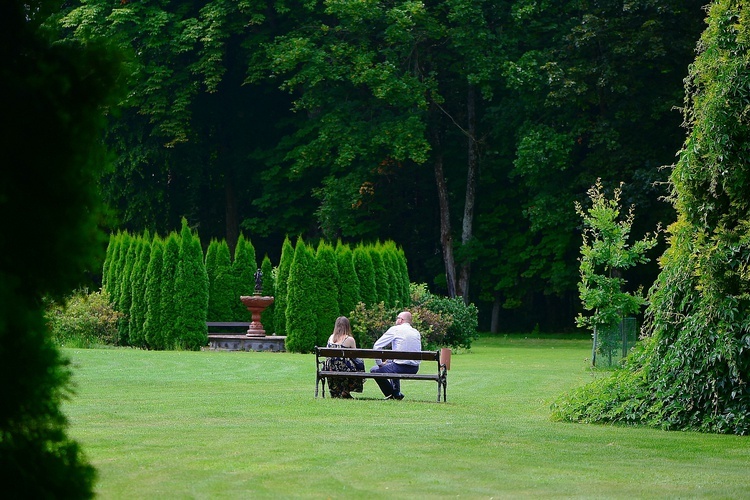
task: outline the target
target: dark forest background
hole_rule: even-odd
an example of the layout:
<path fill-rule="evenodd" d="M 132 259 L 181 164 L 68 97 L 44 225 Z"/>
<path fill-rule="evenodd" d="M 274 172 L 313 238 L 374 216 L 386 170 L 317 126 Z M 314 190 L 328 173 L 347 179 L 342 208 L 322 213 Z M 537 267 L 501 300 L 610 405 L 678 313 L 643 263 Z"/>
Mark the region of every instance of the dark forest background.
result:
<path fill-rule="evenodd" d="M 168 234 L 186 217 L 206 246 L 212 238 L 225 239 L 233 247 L 240 233 L 251 239 L 260 260 L 265 254 L 277 265 L 285 236 L 355 243 L 391 239 L 405 250 L 411 281 L 427 283 L 433 292 L 463 297 L 480 308 L 480 329 L 570 331 L 580 307 L 577 288 L 581 224 L 573 203 L 587 204 L 586 190 L 599 179 L 612 190 L 623 182 L 623 205 L 635 204 L 634 238 L 674 221 L 674 210 L 663 199 L 672 164 L 685 139 L 682 117 L 684 83 L 704 22 L 703 0 L 581 1 L 482 0 L 351 2 L 82 0 L 70 2 L 48 22 L 48 28 L 87 43 L 106 41 L 127 59 L 126 94 L 120 106 L 111 110 L 105 138 L 115 166 L 103 175 L 99 187 L 110 209 L 105 228 Z M 658 273 L 656 258 L 664 249 L 663 241 L 650 262 L 626 275 L 630 287 L 650 287 Z"/>

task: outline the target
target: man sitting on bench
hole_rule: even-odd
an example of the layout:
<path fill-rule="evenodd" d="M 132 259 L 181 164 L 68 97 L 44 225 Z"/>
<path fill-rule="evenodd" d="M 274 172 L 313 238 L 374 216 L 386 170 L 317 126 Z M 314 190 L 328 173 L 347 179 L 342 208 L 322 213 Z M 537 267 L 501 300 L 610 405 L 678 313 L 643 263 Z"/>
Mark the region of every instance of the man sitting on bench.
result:
<path fill-rule="evenodd" d="M 395 325 L 391 327 L 375 342 L 373 349 L 382 349 L 388 347 L 395 351 L 421 351 L 421 336 L 418 330 L 411 326 L 412 316 L 410 312 L 405 311 L 398 314 Z M 419 368 L 419 360 L 376 360 L 377 365 L 369 371 L 373 373 L 401 373 L 416 374 Z M 400 390 L 400 379 L 384 379 L 376 378 L 377 382 L 386 399 L 393 399 L 400 400 L 404 397 Z"/>

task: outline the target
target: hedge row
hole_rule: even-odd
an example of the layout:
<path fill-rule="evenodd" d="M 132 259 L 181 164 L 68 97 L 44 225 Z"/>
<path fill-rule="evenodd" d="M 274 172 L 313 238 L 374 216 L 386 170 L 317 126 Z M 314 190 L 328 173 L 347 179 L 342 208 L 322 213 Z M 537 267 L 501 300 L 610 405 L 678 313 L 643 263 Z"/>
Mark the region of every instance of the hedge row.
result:
<path fill-rule="evenodd" d="M 183 221 L 182 230 L 163 239 L 157 235 L 150 237 L 148 233 L 138 236 L 123 232 L 111 235 L 103 270 L 103 288 L 109 295 L 116 310 L 123 314 L 119 324 L 116 344 L 153 349 L 198 349 L 207 343 L 206 321 L 250 321 L 250 314 L 238 298 L 243 295 L 253 295 L 255 287 L 256 255 L 251 241 L 240 235 L 233 257 L 226 241 L 211 240 L 204 257 L 199 237 Z M 335 245 L 321 241 L 315 250 L 299 237 L 294 247 L 288 238 L 283 243 L 279 266 L 275 270 L 267 255 L 262 262 L 262 294 L 275 296 L 275 303 L 264 312 L 261 320 L 268 331 L 287 336 L 287 349 L 296 352 L 310 352 L 315 345 L 325 345 L 338 315 L 351 315 L 360 301 L 369 307 L 381 303 L 390 308 L 408 307 L 409 301 L 409 280 L 405 255 L 393 242 L 357 245 L 354 249 L 340 241 Z"/>
<path fill-rule="evenodd" d="M 198 349 L 207 343 L 206 316 L 208 306 L 209 286 L 200 240 L 183 219 L 181 233 L 174 232 L 162 240 L 157 234 L 151 237 L 148 232 L 138 236 L 123 232 L 111 235 L 103 270 L 103 288 L 109 295 L 116 310 L 122 313 L 115 344 L 154 349 Z"/>

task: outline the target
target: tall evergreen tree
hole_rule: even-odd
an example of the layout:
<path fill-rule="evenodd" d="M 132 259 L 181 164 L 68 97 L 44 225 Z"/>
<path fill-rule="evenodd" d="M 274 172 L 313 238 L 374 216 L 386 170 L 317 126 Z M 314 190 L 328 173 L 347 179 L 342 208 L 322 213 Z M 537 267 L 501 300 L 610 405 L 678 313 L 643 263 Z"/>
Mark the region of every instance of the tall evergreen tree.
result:
<path fill-rule="evenodd" d="M 275 305 L 274 324 L 276 335 L 287 335 L 286 322 L 286 315 L 289 273 L 294 256 L 294 249 L 287 235 L 282 245 L 282 248 L 275 287 Z"/>
<path fill-rule="evenodd" d="M 266 254 L 262 261 L 261 267 L 262 277 L 262 285 L 261 294 L 264 296 L 273 296 L 275 292 L 275 285 L 273 273 L 273 267 L 270 258 Z M 267 332 L 273 331 L 274 325 L 274 311 L 276 306 L 275 301 L 263 311 L 261 315 L 261 322 Z"/>
<path fill-rule="evenodd" d="M 161 307 L 159 335 L 164 349 L 172 349 L 176 347 L 178 340 L 178 333 L 176 328 L 178 311 L 178 306 L 175 300 L 175 282 L 177 271 L 181 242 L 180 238 L 177 233 L 173 231 L 166 237 L 161 276 L 161 290 L 160 299 Z"/>
<path fill-rule="evenodd" d="M 124 279 L 124 272 L 127 255 L 132 244 L 132 236 L 126 231 L 120 235 L 119 251 L 117 254 L 117 258 L 111 267 L 111 276 L 109 280 L 110 286 L 110 299 L 116 310 L 122 312 L 121 307 L 121 298 L 122 282 Z"/>
<path fill-rule="evenodd" d="M 390 303 L 388 277 L 387 271 L 381 253 L 376 245 L 368 245 L 367 247 L 373 266 L 376 288 L 376 302 L 378 303 L 383 302 L 387 307 Z"/>
<path fill-rule="evenodd" d="M 320 241 L 315 258 L 315 271 L 314 275 L 316 294 L 313 303 L 317 310 L 316 314 L 317 320 L 317 332 L 315 341 L 317 346 L 325 346 L 338 316 L 340 307 L 338 299 L 340 287 L 340 279 L 334 249 L 330 244 Z"/>
<path fill-rule="evenodd" d="M 110 233 L 104 261 L 102 268 L 102 288 L 106 290 L 107 286 L 107 281 L 109 277 L 109 269 L 112 263 L 114 250 L 116 245 L 116 237 L 115 233 Z"/>
<path fill-rule="evenodd" d="M 397 261 L 399 269 L 399 273 L 401 278 L 401 290 L 400 295 L 403 307 L 407 308 L 411 305 L 410 288 L 410 281 L 407 263 L 407 261 L 404 250 L 399 248 L 397 253 L 398 259 Z"/>
<path fill-rule="evenodd" d="M 208 341 L 206 321 L 208 305 L 208 280 L 204 263 L 204 257 L 199 238 L 189 227 L 186 219 L 182 219 L 181 240 L 178 265 L 174 283 L 174 295 L 177 312 L 176 328 L 178 337 L 178 345 L 189 350 L 197 350 L 206 345 Z"/>
<path fill-rule="evenodd" d="M 400 302 L 400 281 L 395 258 L 387 241 L 385 244 L 378 243 L 376 247 L 380 251 L 387 277 L 388 300 L 387 307 L 395 307 L 396 304 Z"/>
<path fill-rule="evenodd" d="M 216 238 L 212 238 L 209 244 L 206 252 L 205 263 L 206 270 L 209 282 L 209 290 L 212 290 L 213 283 L 216 275 L 216 256 L 218 249 L 219 242 Z M 211 296 L 209 296 L 209 318 L 213 317 L 210 312 L 213 309 Z"/>
<path fill-rule="evenodd" d="M 255 274 L 257 270 L 257 264 L 255 248 L 249 238 L 246 239 L 243 234 L 240 234 L 235 250 L 232 268 L 235 282 L 234 285 L 234 294 L 236 297 L 236 302 L 233 306 L 235 313 L 236 321 L 251 321 L 251 314 L 240 300 L 239 297 L 253 295 L 255 291 Z"/>
<path fill-rule="evenodd" d="M 289 273 L 286 312 L 286 350 L 293 352 L 311 352 L 314 348 L 317 336 L 317 310 L 314 304 L 318 292 L 314 276 L 315 258 L 312 252 L 304 242 L 302 238 L 298 237 L 294 250 L 294 254 Z"/>
<path fill-rule="evenodd" d="M 221 240 L 217 246 L 215 258 L 215 276 L 209 292 L 209 303 L 208 320 L 213 321 L 237 321 L 237 311 L 236 302 L 242 304 L 236 291 L 236 279 L 233 271 L 229 247 L 225 240 Z"/>
<path fill-rule="evenodd" d="M 132 346 L 146 348 L 146 340 L 144 328 L 144 324 L 146 317 L 147 308 L 146 293 L 146 280 L 147 270 L 150 258 L 151 248 L 151 242 L 148 230 L 143 235 L 139 237 L 139 248 L 136 261 L 134 265 L 132 279 L 132 301 L 130 311 L 130 319 L 129 323 L 130 341 Z"/>
<path fill-rule="evenodd" d="M 364 245 L 360 244 L 353 249 L 353 260 L 355 269 L 360 285 L 359 294 L 362 301 L 366 306 L 373 306 L 377 304 L 377 290 L 375 278 L 375 271 L 369 250 Z"/>
<path fill-rule="evenodd" d="M 750 307 L 750 197 L 750 120 L 747 113 L 747 90 L 750 85 L 750 0 L 716 0 L 708 10 L 708 26 L 698 44 L 698 54 L 687 78 L 684 117 L 688 135 L 671 175 L 672 198 L 679 219 L 669 227 L 671 243 L 661 260 L 662 270 L 650 293 L 643 334 L 648 335 L 620 373 L 584 387 L 558 403 L 557 415 L 569 419 L 646 424 L 668 429 L 686 429 L 746 435 L 750 432 Z"/>
<path fill-rule="evenodd" d="M 163 336 L 161 330 L 161 282 L 164 252 L 164 243 L 158 235 L 154 235 L 151 244 L 151 252 L 146 274 L 146 288 L 145 292 L 146 300 L 146 312 L 143 329 L 145 342 L 148 347 L 152 349 L 164 349 Z"/>
<path fill-rule="evenodd" d="M 124 314 L 118 323 L 119 343 L 123 345 L 130 345 L 130 339 L 129 335 L 130 329 L 130 310 L 132 303 L 132 276 L 135 263 L 137 259 L 140 242 L 138 237 L 134 236 L 130 238 L 130 244 L 125 256 L 119 290 L 118 309 Z"/>
<path fill-rule="evenodd" d="M 339 315 L 350 316 L 360 299 L 359 289 L 360 287 L 359 280 L 354 267 L 353 254 L 349 245 L 343 243 L 339 240 L 336 247 L 336 252 L 337 268 L 339 275 Z"/>
<path fill-rule="evenodd" d="M 92 498 L 96 471 L 85 458 L 78 444 L 68 436 L 66 416 L 61 405 L 70 395 L 71 365 L 53 344 L 44 315 L 42 296 L 60 298 L 82 283 L 84 275 L 101 269 L 106 237 L 97 229 L 103 213 L 96 180 L 108 161 L 100 140 L 104 122 L 102 110 L 115 104 L 117 84 L 116 60 L 97 44 L 55 43 L 48 30 L 40 28 L 44 17 L 57 10 L 59 3 L 42 0 L 5 0 L 0 3 L 0 61 L 0 107 L 3 122 L 0 145 L 3 157 L 0 173 L 0 219 L 4 228 L 0 244 L 0 381 L 0 481 L 3 498 Z"/>
<path fill-rule="evenodd" d="M 110 296 L 110 300 L 113 304 L 115 301 L 112 291 L 116 288 L 115 284 L 119 278 L 117 275 L 117 268 L 120 257 L 122 246 L 123 237 L 122 233 L 118 231 L 110 242 L 112 249 L 110 253 L 110 262 L 105 272 L 103 271 L 103 289 L 108 292 Z"/>

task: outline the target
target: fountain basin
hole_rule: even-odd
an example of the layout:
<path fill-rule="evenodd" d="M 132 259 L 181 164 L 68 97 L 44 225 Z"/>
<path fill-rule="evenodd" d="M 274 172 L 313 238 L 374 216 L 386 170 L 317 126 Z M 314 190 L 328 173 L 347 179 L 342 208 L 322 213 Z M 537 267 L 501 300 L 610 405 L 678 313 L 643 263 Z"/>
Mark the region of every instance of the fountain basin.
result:
<path fill-rule="evenodd" d="M 250 296 L 241 296 L 240 299 L 250 312 L 252 316 L 252 320 L 249 326 L 246 336 L 251 337 L 264 337 L 266 334 L 260 319 L 262 312 L 275 301 L 273 296 L 262 296 L 257 294 Z"/>

